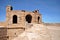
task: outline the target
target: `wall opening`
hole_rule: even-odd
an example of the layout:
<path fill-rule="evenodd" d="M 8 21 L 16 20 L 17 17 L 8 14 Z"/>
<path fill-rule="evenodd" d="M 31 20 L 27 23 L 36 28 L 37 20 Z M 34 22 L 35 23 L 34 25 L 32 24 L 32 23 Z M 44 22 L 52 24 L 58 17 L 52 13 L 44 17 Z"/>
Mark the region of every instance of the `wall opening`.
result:
<path fill-rule="evenodd" d="M 39 15 L 38 18 L 38 24 L 40 20 L 40 19 Z"/>
<path fill-rule="evenodd" d="M 32 16 L 31 15 L 27 15 L 25 18 L 28 23 L 31 23 L 32 20 Z"/>
<path fill-rule="evenodd" d="M 16 24 L 17 22 L 17 16 L 15 14 L 13 17 L 13 24 Z"/>

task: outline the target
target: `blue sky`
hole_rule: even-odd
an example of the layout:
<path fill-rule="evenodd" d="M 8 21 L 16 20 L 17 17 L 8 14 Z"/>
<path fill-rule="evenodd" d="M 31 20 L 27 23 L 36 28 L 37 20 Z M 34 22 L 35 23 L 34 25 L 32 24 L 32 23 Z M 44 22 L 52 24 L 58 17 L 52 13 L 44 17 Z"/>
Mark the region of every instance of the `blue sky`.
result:
<path fill-rule="evenodd" d="M 60 23 L 60 0 L 0 0 L 0 22 L 4 22 L 6 19 L 6 7 L 7 5 L 11 5 L 13 8 L 13 10 L 20 10 L 33 11 L 37 9 L 39 10 L 39 11 L 42 15 L 42 21 L 46 23 Z"/>

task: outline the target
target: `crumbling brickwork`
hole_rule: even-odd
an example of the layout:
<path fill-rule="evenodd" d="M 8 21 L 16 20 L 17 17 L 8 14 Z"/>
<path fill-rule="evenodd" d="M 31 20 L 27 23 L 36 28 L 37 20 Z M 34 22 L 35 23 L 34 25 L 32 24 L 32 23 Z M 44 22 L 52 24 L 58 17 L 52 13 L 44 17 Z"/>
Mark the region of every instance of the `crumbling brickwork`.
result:
<path fill-rule="evenodd" d="M 21 33 L 27 28 L 26 25 L 28 23 L 32 23 L 41 24 L 42 22 L 42 16 L 39 12 L 39 10 L 37 10 L 30 12 L 23 10 L 13 10 L 13 7 L 9 5 L 7 6 L 6 7 L 6 21 L 4 22 L 0 22 L 0 27 L 1 25 L 0 32 L 1 32 L 0 35 L 0 39 L 3 40 L 11 40 L 11 38 L 13 38 L 17 36 L 17 35 Z M 4 38 L 1 37 L 5 36 L 4 37 Z M 6 39 L 4 39 L 5 37 Z M 8 37 L 9 38 L 7 38 L 7 37 Z"/>

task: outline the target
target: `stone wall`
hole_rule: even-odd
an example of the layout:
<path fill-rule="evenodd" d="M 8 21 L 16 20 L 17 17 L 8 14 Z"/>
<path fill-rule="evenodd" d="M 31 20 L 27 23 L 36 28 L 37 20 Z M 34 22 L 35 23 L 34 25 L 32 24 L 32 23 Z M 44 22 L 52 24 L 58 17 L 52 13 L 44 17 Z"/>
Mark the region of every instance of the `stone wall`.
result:
<path fill-rule="evenodd" d="M 20 34 L 24 32 L 25 29 L 19 28 L 8 28 L 7 33 L 7 34 L 9 37 L 9 39 L 7 40 L 11 40 L 11 39 L 16 37 Z"/>
<path fill-rule="evenodd" d="M 1 27 L 0 30 L 0 40 L 11 40 L 11 39 L 16 37 L 20 34 L 24 32 L 25 29 L 23 28 L 13 28 Z"/>
<path fill-rule="evenodd" d="M 0 40 L 7 40 L 8 38 L 7 33 L 7 29 L 5 28 L 0 28 Z"/>
<path fill-rule="evenodd" d="M 30 37 L 31 35 L 33 37 L 37 36 L 36 40 L 57 40 L 57 39 L 60 40 L 60 24 L 59 23 L 56 23 L 56 24 L 42 23 L 42 15 L 39 12 L 38 10 L 36 10 L 32 12 L 29 12 L 24 10 L 12 10 L 12 6 L 9 5 L 9 6 L 6 7 L 6 21 L 5 22 L 0 22 L 0 40 L 12 40 L 16 38 L 16 40 L 19 39 L 20 40 L 19 38 L 21 37 L 21 35 L 23 35 L 23 34 L 25 35 L 24 37 L 22 37 L 22 40 L 24 40 L 24 37 L 25 37 L 26 40 L 26 35 Z M 27 15 L 30 15 L 32 17 L 32 19 L 30 23 L 28 23 L 28 21 L 26 21 L 27 18 L 26 17 Z M 17 16 L 17 23 L 15 24 L 13 23 L 13 17 L 15 15 Z M 32 32 L 33 36 L 30 33 Z M 28 35 L 27 34 L 30 34 L 30 36 Z M 34 38 L 32 40 L 35 40 Z M 49 34 L 50 33 L 50 34 Z M 26 34 L 26 35 L 25 34 Z M 51 39 L 50 39 L 51 38 Z"/>
<path fill-rule="evenodd" d="M 39 12 L 38 10 L 34 10 L 34 12 L 30 12 L 23 10 L 11 10 L 12 6 L 11 7 L 10 5 L 6 7 L 6 20 L 7 24 L 13 24 L 13 16 L 16 15 L 17 17 L 17 24 L 23 25 L 24 26 L 27 21 L 26 20 L 26 16 L 29 15 L 32 17 L 31 20 L 32 18 L 31 23 L 42 23 L 42 16 Z M 39 18 L 38 19 L 38 17 L 39 17 Z"/>

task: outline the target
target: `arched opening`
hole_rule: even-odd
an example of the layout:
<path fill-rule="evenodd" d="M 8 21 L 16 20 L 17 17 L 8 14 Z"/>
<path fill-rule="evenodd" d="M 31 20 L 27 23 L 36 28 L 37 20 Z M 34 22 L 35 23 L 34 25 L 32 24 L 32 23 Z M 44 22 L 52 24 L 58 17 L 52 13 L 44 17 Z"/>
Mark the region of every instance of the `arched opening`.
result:
<path fill-rule="evenodd" d="M 13 24 L 16 24 L 17 22 L 17 16 L 15 14 L 13 17 Z"/>
<path fill-rule="evenodd" d="M 31 23 L 32 20 L 32 16 L 31 15 L 27 15 L 25 18 L 28 23 Z"/>
<path fill-rule="evenodd" d="M 38 18 L 38 24 L 40 20 L 40 19 L 39 15 Z"/>

